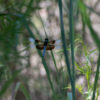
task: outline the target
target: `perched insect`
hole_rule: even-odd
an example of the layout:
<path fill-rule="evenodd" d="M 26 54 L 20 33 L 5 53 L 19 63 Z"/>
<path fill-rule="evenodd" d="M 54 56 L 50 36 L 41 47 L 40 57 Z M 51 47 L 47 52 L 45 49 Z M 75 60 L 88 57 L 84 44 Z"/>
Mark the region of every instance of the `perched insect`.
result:
<path fill-rule="evenodd" d="M 57 44 L 61 42 L 61 40 L 53 40 L 49 41 L 48 37 L 47 39 L 46 37 L 44 41 L 38 40 L 39 39 L 33 40 L 31 37 L 30 40 L 31 42 L 35 42 L 35 45 L 37 49 L 42 50 L 43 50 L 42 56 L 44 56 L 47 49 L 47 52 L 49 50 L 53 50 L 57 45 Z M 60 46 L 60 45 L 59 44 L 59 46 Z"/>
<path fill-rule="evenodd" d="M 44 42 L 39 40 L 35 40 L 37 50 L 38 49 L 43 50 L 42 56 L 44 56 L 46 51 L 47 50 L 51 50 L 55 48 L 55 44 L 54 46 L 55 40 L 49 41 L 47 37 Z"/>

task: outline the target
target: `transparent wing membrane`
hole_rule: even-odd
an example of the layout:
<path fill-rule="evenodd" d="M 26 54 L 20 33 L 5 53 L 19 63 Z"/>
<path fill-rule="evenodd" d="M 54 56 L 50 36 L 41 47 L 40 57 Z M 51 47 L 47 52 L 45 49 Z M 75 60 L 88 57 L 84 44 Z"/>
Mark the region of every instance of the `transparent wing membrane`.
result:
<path fill-rule="evenodd" d="M 55 45 L 55 49 L 59 50 L 60 49 L 62 48 L 62 41 L 60 40 L 56 40 Z"/>

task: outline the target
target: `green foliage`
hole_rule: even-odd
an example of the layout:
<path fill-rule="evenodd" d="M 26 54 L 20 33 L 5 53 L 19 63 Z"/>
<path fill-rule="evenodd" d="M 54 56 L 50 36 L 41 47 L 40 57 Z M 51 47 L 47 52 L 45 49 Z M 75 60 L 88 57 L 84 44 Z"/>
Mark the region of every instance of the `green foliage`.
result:
<path fill-rule="evenodd" d="M 69 7 L 70 11 L 69 9 L 70 13 L 69 20 L 70 25 L 69 26 L 70 30 L 69 37 L 70 35 L 71 49 L 71 53 L 72 67 L 72 72 L 71 72 L 69 60 L 68 55 L 66 48 L 65 34 L 64 29 L 63 15 L 62 8 L 62 0 L 60 0 L 58 1 L 59 5 L 60 19 L 60 25 L 61 23 L 60 27 L 61 25 L 61 35 L 63 44 L 65 59 L 66 63 L 69 75 L 71 83 L 72 91 L 73 99 L 75 100 L 76 99 L 75 94 L 75 74 L 74 59 L 74 35 L 73 20 L 73 2 L 74 1 L 70 0 L 70 9 Z"/>
<path fill-rule="evenodd" d="M 27 100 L 31 100 L 30 96 L 27 90 L 22 83 L 20 87 L 21 89 L 21 90 L 25 96 Z"/>
<path fill-rule="evenodd" d="M 89 100 L 92 95 L 92 91 L 93 91 L 93 95 L 92 100 L 95 100 L 95 94 L 99 95 L 98 89 L 97 91 L 96 89 L 97 85 L 99 76 L 100 54 L 99 52 L 99 55 L 97 65 L 97 70 L 98 71 L 94 72 L 93 71 L 91 67 L 92 63 L 91 62 L 90 55 L 96 51 L 100 50 L 100 41 L 99 37 L 92 27 L 92 23 L 87 12 L 87 8 L 83 2 L 82 0 L 74 1 L 70 0 L 69 13 L 69 27 L 69 41 L 66 41 L 66 37 L 65 33 L 64 24 L 63 9 L 62 0 L 58 0 L 57 3 L 58 3 L 60 16 L 59 19 L 60 21 L 61 37 L 63 45 L 63 49 L 59 49 L 61 50 L 56 54 L 58 55 L 62 55 L 61 60 L 60 58 L 61 61 L 64 56 L 66 65 L 60 65 L 60 68 L 58 68 L 57 63 L 58 63 L 54 54 L 52 50 L 51 52 L 51 56 L 56 72 L 55 70 L 56 79 L 53 75 L 49 68 L 49 66 L 46 61 L 45 57 L 43 57 L 41 51 L 37 50 L 37 54 L 38 53 L 40 57 L 44 68 L 46 72 L 46 74 L 50 87 L 52 91 L 52 100 L 66 100 L 67 96 L 67 88 L 70 86 L 72 88 L 73 100 L 75 100 L 75 88 L 76 88 L 83 94 L 81 95 L 87 94 L 85 98 L 87 100 Z M 3 95 L 11 85 L 13 83 L 18 79 L 19 79 L 20 83 L 19 85 L 16 85 L 16 94 L 19 89 L 21 89 L 27 100 L 31 100 L 30 96 L 27 90 L 23 84 L 21 83 L 25 82 L 18 77 L 21 71 L 22 70 L 18 70 L 18 66 L 23 67 L 23 69 L 30 65 L 28 64 L 22 64 L 22 60 L 29 59 L 29 55 L 21 55 L 22 52 L 26 51 L 30 51 L 30 46 L 29 39 L 30 37 L 34 39 L 35 39 L 37 35 L 41 40 L 40 30 L 35 26 L 35 22 L 32 23 L 31 18 L 32 14 L 37 14 L 34 12 L 42 8 L 39 7 L 39 2 L 41 2 L 41 0 L 33 1 L 35 0 L 28 0 L 30 1 L 24 0 L 13 0 L 5 2 L 5 1 L 1 0 L 0 3 L 1 12 L 0 15 L 0 81 L 2 81 L 0 84 L 1 85 L 0 96 L 1 98 Z M 78 37 L 79 36 L 74 37 L 74 33 L 76 35 L 74 31 L 74 18 L 74 14 L 78 11 L 81 16 L 83 26 L 87 26 L 94 41 L 97 47 L 98 48 L 91 51 L 88 51 L 87 45 L 83 43 L 82 38 Z M 82 86 L 77 86 L 77 83 L 75 86 L 75 77 L 76 75 L 80 75 L 82 74 L 84 76 L 87 82 L 87 92 L 85 93 L 81 90 L 83 90 Z M 84 57 L 85 61 L 84 64 L 78 65 L 79 62 L 75 62 L 74 55 L 75 57 L 78 51 L 79 50 L 84 54 L 85 58 Z M 91 84 L 91 75 L 94 73 L 96 74 L 95 78 L 95 82 L 93 86 L 93 84 Z M 21 44 L 25 47 L 22 51 L 19 51 L 18 48 Z M 36 34 L 32 31 L 30 27 L 34 28 Z M 74 7 L 77 11 L 73 12 Z M 43 28 L 45 28 L 43 22 L 42 23 Z M 40 20 L 43 19 L 39 15 Z M 67 73 L 65 68 L 63 67 L 67 67 Z M 48 37 L 46 33 L 45 31 L 46 38 L 47 37 Z M 80 50 L 80 43 L 82 47 Z M 68 46 L 68 42 L 70 41 L 69 45 Z M 75 3 L 75 7 L 73 6 Z M 81 56 L 83 56 L 82 53 Z"/>
<path fill-rule="evenodd" d="M 16 78 L 17 76 L 18 78 L 18 76 L 21 71 L 22 70 L 16 70 L 12 75 L 12 77 L 6 81 L 4 85 L 3 85 L 1 90 L 0 91 L 0 99 L 2 96 L 10 86 L 12 83 Z"/>

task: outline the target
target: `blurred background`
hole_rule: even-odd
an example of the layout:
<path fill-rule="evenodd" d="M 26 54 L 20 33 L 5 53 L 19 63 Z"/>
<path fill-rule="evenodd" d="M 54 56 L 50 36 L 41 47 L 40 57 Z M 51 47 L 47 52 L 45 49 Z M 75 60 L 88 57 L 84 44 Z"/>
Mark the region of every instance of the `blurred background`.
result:
<path fill-rule="evenodd" d="M 47 51 L 43 59 L 41 56 L 41 50 L 37 50 L 33 41 L 33 40 L 37 39 L 44 41 L 46 37 L 45 32 L 46 31 L 47 36 L 49 40 L 61 40 L 60 22 L 59 9 L 57 0 L 4 0 L 0 0 L 0 100 L 54 100 L 56 94 L 57 100 L 67 100 L 67 92 L 70 91 L 70 81 L 65 62 L 62 45 L 61 41 L 57 44 L 59 48 L 55 47 L 52 51 Z M 75 47 L 74 51 L 75 57 L 76 88 L 77 100 L 91 100 L 93 90 L 93 86 L 97 64 L 98 52 L 97 48 L 91 36 L 91 29 L 86 25 L 86 21 L 84 21 L 85 10 L 88 14 L 91 21 L 92 27 L 98 36 L 99 38 L 100 34 L 100 0 L 81 0 L 82 3 L 78 3 L 78 0 L 73 1 L 74 12 L 73 16 L 74 20 L 74 43 Z M 63 12 L 64 27 L 65 31 L 65 36 L 67 43 L 68 54 L 70 61 L 71 59 L 70 45 L 69 36 L 69 0 L 62 0 Z M 96 96 L 95 100 L 99 100 L 98 97 L 100 93 L 99 89 L 100 85 L 98 81 Z M 82 8 L 82 4 L 83 4 L 86 9 Z M 29 41 L 32 37 L 34 39 Z"/>

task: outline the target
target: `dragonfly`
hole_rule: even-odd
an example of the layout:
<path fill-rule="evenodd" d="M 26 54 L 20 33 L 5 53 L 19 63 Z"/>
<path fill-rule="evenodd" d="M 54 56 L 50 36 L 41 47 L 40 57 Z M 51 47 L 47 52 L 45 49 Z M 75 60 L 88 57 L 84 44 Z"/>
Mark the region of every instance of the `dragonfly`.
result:
<path fill-rule="evenodd" d="M 50 40 L 47 38 L 46 37 L 44 41 L 42 41 L 38 39 L 36 39 L 30 38 L 29 41 L 34 44 L 31 45 L 32 48 L 34 48 L 34 45 L 37 49 L 42 50 L 43 50 L 42 55 L 44 58 L 46 51 L 50 51 L 56 48 L 56 49 L 60 49 L 62 45 L 61 42 L 61 40 Z"/>

